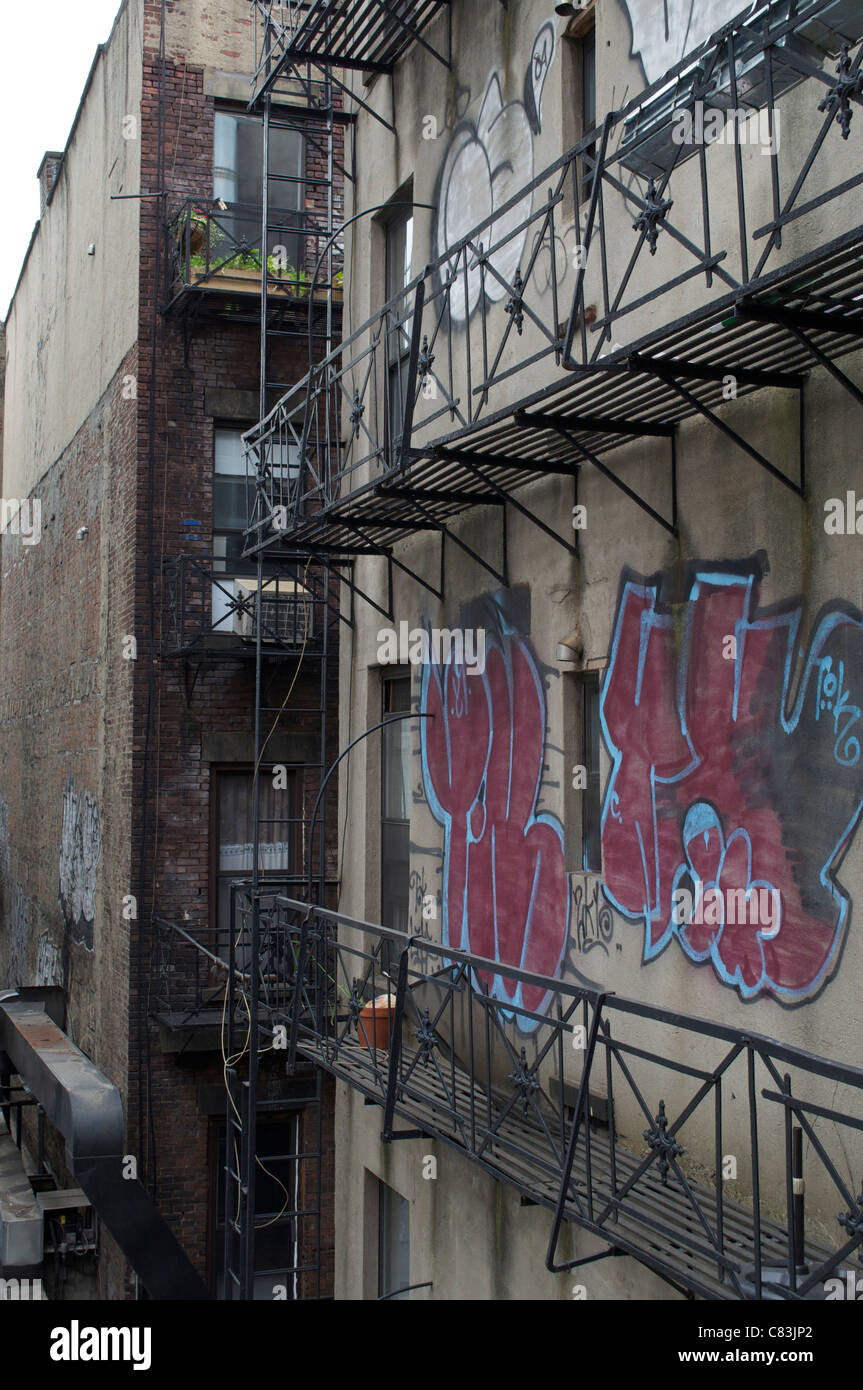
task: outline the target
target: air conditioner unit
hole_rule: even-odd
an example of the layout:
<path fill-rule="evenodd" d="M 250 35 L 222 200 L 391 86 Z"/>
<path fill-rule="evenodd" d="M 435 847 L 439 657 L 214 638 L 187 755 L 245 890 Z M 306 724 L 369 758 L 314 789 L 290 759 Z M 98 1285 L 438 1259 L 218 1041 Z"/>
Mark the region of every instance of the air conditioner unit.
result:
<path fill-rule="evenodd" d="M 701 97 L 705 110 L 717 109 L 728 114 L 734 109 L 756 112 L 767 105 L 771 88 L 767 80 L 767 55 L 762 41 L 752 33 L 763 21 L 775 27 L 797 16 L 800 20 L 798 27 L 783 34 L 771 48 L 773 100 L 805 78 L 798 65 L 783 61 L 783 49 L 817 67 L 825 54 L 838 54 L 843 41 L 856 42 L 863 32 L 863 13 L 858 0 L 837 0 L 819 11 L 816 19 L 806 20 L 807 11 L 815 8 L 815 0 L 766 0 L 754 16 L 749 14 L 751 29 L 742 31 L 737 41 L 735 68 L 737 109 L 734 104 L 731 76 L 724 46 L 720 45 L 715 65 Z M 662 84 L 625 118 L 617 157 L 621 166 L 644 178 L 660 178 L 692 157 L 698 150 L 698 141 L 681 145 L 674 140 L 676 119 L 692 107 L 701 78 L 700 65 L 711 53 L 709 41 L 695 51 L 700 56 Z"/>
<path fill-rule="evenodd" d="M 235 578 L 234 583 L 234 600 L 237 606 L 233 615 L 233 632 L 248 641 L 256 641 L 259 607 L 261 618 L 261 638 L 264 643 L 299 649 L 312 640 L 314 633 L 314 602 L 309 591 L 296 581 L 274 578 L 265 580 L 259 599 L 255 580 Z"/>

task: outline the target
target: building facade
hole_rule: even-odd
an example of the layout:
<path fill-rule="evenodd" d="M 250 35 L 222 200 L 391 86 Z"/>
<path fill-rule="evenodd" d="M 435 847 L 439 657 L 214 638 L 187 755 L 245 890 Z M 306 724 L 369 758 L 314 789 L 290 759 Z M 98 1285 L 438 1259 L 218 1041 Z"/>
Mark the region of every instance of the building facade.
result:
<path fill-rule="evenodd" d="M 5 987 L 61 987 L 69 1038 L 119 1090 L 125 1108 L 127 1153 L 190 1260 L 214 1294 L 224 1292 L 225 1171 L 233 1114 L 249 1102 L 245 1014 L 228 1015 L 225 997 L 232 885 L 252 871 L 255 774 L 268 823 L 255 843 L 266 886 L 303 884 L 309 821 L 336 718 L 337 640 L 322 587 L 296 563 L 267 568 L 262 603 L 255 598 L 255 566 L 242 560 L 246 508 L 242 432 L 259 417 L 262 403 L 302 377 L 339 328 L 341 289 L 311 287 L 311 272 L 342 205 L 341 176 L 328 153 L 325 97 L 295 86 L 294 115 L 274 106 L 269 166 L 263 164 L 262 119 L 247 112 L 255 59 L 254 24 L 245 0 L 208 5 L 127 0 L 97 53 L 66 150 L 42 161 L 42 212 L 7 316 L 3 498 L 20 500 L 21 525 L 11 520 L 3 537 L 2 763 L 2 915 L 0 977 Z M 253 1283 L 258 1298 L 326 1297 L 332 1288 L 332 1086 L 302 1069 L 291 1077 L 272 1046 L 257 1077 L 259 1242 Z M 140 1293 L 133 1271 L 104 1225 L 65 1285 L 45 1258 L 52 1296 L 130 1297 Z M 37 1153 L 36 1094 L 24 1114 L 28 1161 L 45 1187 L 70 1185 L 59 1141 L 50 1123 Z M 261 383 L 262 207 L 269 192 L 266 283 L 272 344 Z M 256 745 L 254 696 L 258 648 L 270 715 Z M 334 829 L 318 869 L 323 879 L 335 871 Z"/>
<path fill-rule="evenodd" d="M 3 495 L 19 501 L 3 541 L 2 970 L 11 989 L 62 987 L 67 1033 L 123 1095 L 131 1156 L 198 1271 L 225 1297 L 377 1299 L 821 1299 L 859 1265 L 863 1236 L 859 943 L 863 564 L 855 444 L 861 407 L 859 154 L 863 9 L 847 0 L 687 0 L 660 8 L 646 0 L 291 0 L 127 2 L 95 66 L 67 151 L 44 159 L 45 207 L 7 320 Z M 97 1272 L 102 1296 L 131 1294 L 128 1268 L 104 1233 Z M 62 1179 L 49 1129 L 39 1177 Z"/>
<path fill-rule="evenodd" d="M 341 766 L 339 913 L 317 917 L 350 989 L 351 1019 L 338 1029 L 336 993 L 307 997 L 296 1045 L 336 1075 L 336 1297 L 449 1298 L 763 1297 L 768 1284 L 808 1295 L 860 1251 L 860 1149 L 850 1117 L 860 1116 L 860 761 L 861 568 L 854 434 L 861 404 L 856 299 L 859 274 L 859 6 L 647 3 L 458 2 L 407 6 L 376 45 L 360 14 L 328 31 L 320 4 L 296 19 L 287 44 L 349 69 L 358 108 L 346 265 L 351 327 L 324 374 L 304 382 L 252 436 L 252 462 L 268 440 L 301 436 L 310 447 L 300 492 L 291 494 L 289 540 L 352 553 L 352 626 L 341 642 L 340 749 L 389 717 L 395 725 L 359 741 Z M 257 469 L 265 513 L 286 500 L 284 482 Z M 376 1049 L 358 1011 L 374 997 L 383 1019 Z M 289 939 L 308 945 L 299 905 L 281 918 Z"/>

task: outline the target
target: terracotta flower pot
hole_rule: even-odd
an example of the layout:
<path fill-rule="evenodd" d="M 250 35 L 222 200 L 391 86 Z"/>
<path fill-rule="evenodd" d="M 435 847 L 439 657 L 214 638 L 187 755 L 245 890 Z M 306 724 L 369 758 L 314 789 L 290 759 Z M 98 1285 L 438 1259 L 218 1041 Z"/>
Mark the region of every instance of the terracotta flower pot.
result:
<path fill-rule="evenodd" d="M 362 1046 L 368 1049 L 388 1050 L 392 1031 L 396 1002 L 396 997 L 392 993 L 379 996 L 365 1005 L 360 1012 L 357 1026 L 358 1040 Z"/>

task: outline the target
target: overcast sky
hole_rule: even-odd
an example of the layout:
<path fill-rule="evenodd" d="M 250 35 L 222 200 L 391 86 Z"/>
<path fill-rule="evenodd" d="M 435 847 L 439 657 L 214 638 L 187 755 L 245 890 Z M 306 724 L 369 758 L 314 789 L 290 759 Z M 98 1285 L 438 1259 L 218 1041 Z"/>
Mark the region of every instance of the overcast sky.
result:
<path fill-rule="evenodd" d="M 64 148 L 98 44 L 107 40 L 121 0 L 42 0 L 29 4 L 3 0 L 0 51 L 0 159 L 3 195 L 0 222 L 0 315 L 4 318 L 39 211 L 37 171 L 45 150 Z"/>

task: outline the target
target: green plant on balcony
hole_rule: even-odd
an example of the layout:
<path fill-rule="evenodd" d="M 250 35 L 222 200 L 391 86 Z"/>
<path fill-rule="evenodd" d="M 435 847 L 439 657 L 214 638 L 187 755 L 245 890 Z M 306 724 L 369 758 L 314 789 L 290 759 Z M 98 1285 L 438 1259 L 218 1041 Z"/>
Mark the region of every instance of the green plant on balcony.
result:
<path fill-rule="evenodd" d="M 270 275 L 278 280 L 280 287 L 284 287 L 294 296 L 298 298 L 308 297 L 311 289 L 311 280 L 308 274 L 301 268 L 297 268 L 292 265 L 283 263 L 280 258 L 271 255 L 268 259 L 268 271 Z"/>

